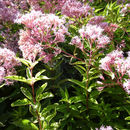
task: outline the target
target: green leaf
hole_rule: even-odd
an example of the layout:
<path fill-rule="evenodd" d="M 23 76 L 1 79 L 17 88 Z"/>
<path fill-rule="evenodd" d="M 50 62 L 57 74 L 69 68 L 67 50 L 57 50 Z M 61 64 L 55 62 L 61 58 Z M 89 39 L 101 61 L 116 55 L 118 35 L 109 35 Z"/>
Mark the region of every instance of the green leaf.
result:
<path fill-rule="evenodd" d="M 16 59 L 23 63 L 25 65 L 29 67 L 31 66 L 32 62 L 28 60 L 21 58 L 16 57 Z"/>
<path fill-rule="evenodd" d="M 84 72 L 79 66 L 74 66 L 80 73 L 82 76 L 85 76 L 86 72 L 85 74 L 85 70 Z"/>
<path fill-rule="evenodd" d="M 0 127 L 4 127 L 5 126 L 1 121 L 0 123 Z"/>
<path fill-rule="evenodd" d="M 86 64 L 86 63 L 82 61 L 79 61 L 72 63 L 76 65 L 78 64 L 82 65 L 80 64 Z"/>
<path fill-rule="evenodd" d="M 42 94 L 46 87 L 47 87 L 47 83 L 44 84 L 37 90 L 36 94 L 36 98 L 38 98 L 40 94 Z"/>
<path fill-rule="evenodd" d="M 14 75 L 5 77 L 7 79 L 19 81 L 26 83 L 28 83 L 26 78 L 21 76 Z"/>
<path fill-rule="evenodd" d="M 94 12 L 96 13 L 103 9 L 104 8 L 97 8 L 99 9 L 95 9 Z"/>
<path fill-rule="evenodd" d="M 69 26 L 75 30 L 77 30 L 77 27 L 73 25 L 71 25 Z"/>
<path fill-rule="evenodd" d="M 27 88 L 21 87 L 21 91 L 28 99 L 32 100 L 33 98 L 32 99 L 32 94 L 29 92 Z"/>
<path fill-rule="evenodd" d="M 70 98 L 71 103 L 78 103 L 84 101 L 82 100 L 86 100 L 84 96 L 80 95 L 82 96 L 75 96 Z"/>
<path fill-rule="evenodd" d="M 31 72 L 29 68 L 27 68 L 26 71 L 27 78 L 29 79 L 33 76 L 31 76 Z"/>
<path fill-rule="evenodd" d="M 0 103 L 1 103 L 7 99 L 9 97 L 1 97 L 0 99 Z"/>
<path fill-rule="evenodd" d="M 46 121 L 49 123 L 52 119 L 53 118 L 56 116 L 56 108 L 54 112 L 54 113 L 46 117 Z"/>
<path fill-rule="evenodd" d="M 27 119 L 21 119 L 17 121 L 12 122 L 14 123 L 13 124 L 21 128 L 23 129 L 21 130 L 38 130 L 38 127 L 33 123 L 29 120 Z"/>
<path fill-rule="evenodd" d="M 0 86 L 1 89 L 5 84 L 5 83 L 1 85 Z"/>
<path fill-rule="evenodd" d="M 67 80 L 76 84 L 82 88 L 84 88 L 86 91 L 86 87 L 85 84 L 80 81 L 73 79 L 69 79 Z"/>
<path fill-rule="evenodd" d="M 25 98 L 21 100 L 20 99 L 16 101 L 11 104 L 12 107 L 18 106 L 22 106 L 31 104 L 31 102 L 26 98 Z"/>
<path fill-rule="evenodd" d="M 124 119 L 126 120 L 130 120 L 130 116 L 129 116 Z"/>
<path fill-rule="evenodd" d="M 44 108 L 41 113 L 42 116 L 45 117 L 49 114 L 47 113 L 51 113 L 49 112 L 51 111 L 55 108 L 57 108 L 59 104 L 55 103 L 56 104 L 49 105 L 45 107 Z"/>
<path fill-rule="evenodd" d="M 43 70 L 39 71 L 35 76 L 35 78 L 39 77 L 42 73 L 46 71 L 44 68 Z"/>
<path fill-rule="evenodd" d="M 36 80 L 34 81 L 45 80 L 51 79 L 46 76 L 40 75 L 42 76 L 40 76 L 34 79 Z"/>
<path fill-rule="evenodd" d="M 35 100 L 39 101 L 47 98 L 55 96 L 50 92 L 46 92 L 44 93 L 39 95 L 37 99 Z"/>
<path fill-rule="evenodd" d="M 65 98 L 68 99 L 69 98 L 69 94 L 66 88 L 65 89 L 65 93 L 64 91 L 65 95 Z"/>

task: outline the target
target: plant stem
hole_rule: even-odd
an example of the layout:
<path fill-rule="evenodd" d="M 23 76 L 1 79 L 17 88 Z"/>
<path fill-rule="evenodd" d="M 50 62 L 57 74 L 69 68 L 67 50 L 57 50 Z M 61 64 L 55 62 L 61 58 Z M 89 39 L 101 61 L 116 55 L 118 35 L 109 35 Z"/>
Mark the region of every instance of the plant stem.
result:
<path fill-rule="evenodd" d="M 87 71 L 87 76 L 86 89 L 87 89 L 86 92 L 86 107 L 88 111 L 88 102 L 89 96 L 88 89 L 89 85 L 88 87 L 89 83 L 89 72 L 91 65 L 92 52 L 91 48 L 92 50 L 92 43 L 90 41 L 90 48 L 89 55 L 89 59 Z"/>
<path fill-rule="evenodd" d="M 34 83 L 31 84 L 32 89 L 33 101 L 34 104 L 36 104 L 35 94 L 34 87 Z M 41 122 L 39 114 L 37 110 L 36 111 L 37 118 L 39 125 L 39 129 L 42 130 L 43 130 L 41 124 Z M 33 68 L 30 68 L 31 72 L 31 78 L 33 78 Z"/>

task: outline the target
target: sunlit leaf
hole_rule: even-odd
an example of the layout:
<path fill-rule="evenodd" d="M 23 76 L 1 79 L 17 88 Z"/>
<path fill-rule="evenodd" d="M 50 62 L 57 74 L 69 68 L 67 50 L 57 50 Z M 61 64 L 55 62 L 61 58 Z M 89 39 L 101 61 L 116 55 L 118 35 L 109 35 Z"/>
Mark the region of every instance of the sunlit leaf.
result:
<path fill-rule="evenodd" d="M 49 98 L 55 96 L 50 92 L 46 92 L 44 93 L 39 95 L 37 99 L 37 101 L 43 100 L 44 99 Z"/>
<path fill-rule="evenodd" d="M 21 100 L 20 99 L 16 101 L 11 104 L 12 107 L 21 106 L 28 105 L 32 103 L 26 98 L 25 98 Z"/>
<path fill-rule="evenodd" d="M 21 87 L 21 90 L 24 95 L 29 99 L 32 100 L 33 98 L 32 99 L 32 94 L 29 92 L 27 88 Z"/>
<path fill-rule="evenodd" d="M 47 83 L 44 84 L 40 87 L 39 88 L 36 92 L 36 99 L 39 98 L 40 94 L 42 94 L 46 87 L 47 87 Z"/>
<path fill-rule="evenodd" d="M 29 120 L 27 119 L 21 119 L 17 121 L 15 121 L 12 123 L 19 127 L 23 129 L 24 130 L 39 130 L 37 126 Z"/>
<path fill-rule="evenodd" d="M 25 82 L 23 83 L 28 83 L 26 78 L 21 76 L 13 75 L 11 76 L 4 77 L 7 79 L 18 81 Z"/>

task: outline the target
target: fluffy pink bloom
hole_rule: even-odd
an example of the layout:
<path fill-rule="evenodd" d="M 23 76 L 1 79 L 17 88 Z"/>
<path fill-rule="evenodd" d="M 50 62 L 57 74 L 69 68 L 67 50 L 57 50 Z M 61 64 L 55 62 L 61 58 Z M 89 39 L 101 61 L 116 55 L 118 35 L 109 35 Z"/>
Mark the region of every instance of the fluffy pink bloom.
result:
<path fill-rule="evenodd" d="M 125 3 L 125 0 L 117 0 L 117 4 Z"/>
<path fill-rule="evenodd" d="M 87 16 L 91 11 L 91 10 L 90 6 L 86 4 L 85 6 L 83 3 L 82 3 L 76 0 L 67 0 L 63 7 L 62 8 L 61 13 L 70 17 L 72 17 L 76 18 L 74 17 L 78 18 L 83 16 Z"/>
<path fill-rule="evenodd" d="M 89 20 L 89 24 L 98 24 L 104 21 L 106 19 L 102 16 L 95 16 Z"/>
<path fill-rule="evenodd" d="M 118 27 L 118 25 L 116 24 L 111 23 L 109 24 L 106 22 L 104 22 L 105 18 L 102 16 L 94 16 L 94 17 L 90 19 L 88 23 L 90 24 L 99 26 L 104 29 L 104 32 L 112 39 L 113 39 L 114 33 L 117 29 Z"/>
<path fill-rule="evenodd" d="M 87 24 L 87 25 L 82 27 L 79 31 L 80 34 L 82 38 L 86 37 L 84 38 L 89 38 L 95 40 L 99 38 L 102 34 L 104 30 L 100 27 L 96 25 Z"/>
<path fill-rule="evenodd" d="M 115 32 L 117 30 L 118 26 L 119 25 L 111 23 L 110 26 L 112 32 Z"/>
<path fill-rule="evenodd" d="M 100 48 L 105 48 L 105 44 L 106 45 L 110 43 L 110 41 L 109 37 L 108 37 L 104 35 L 102 35 L 102 36 L 98 38 L 97 43 L 97 47 Z"/>
<path fill-rule="evenodd" d="M 42 12 L 41 11 L 37 11 L 33 10 L 31 12 L 21 16 L 22 17 L 18 17 L 15 21 L 17 23 L 23 24 L 27 27 L 29 28 L 33 28 L 35 25 L 33 23 L 36 19 L 43 16 Z"/>
<path fill-rule="evenodd" d="M 8 21 L 9 21 L 13 22 L 16 17 L 16 16 L 18 12 L 18 11 L 14 4 L 11 2 L 4 0 L 0 0 L 0 21 L 4 21 L 3 20 L 7 22 Z M 7 7 L 10 6 L 10 8 Z"/>
<path fill-rule="evenodd" d="M 12 75 L 17 73 L 16 72 L 14 68 L 15 66 L 19 66 L 20 64 L 19 63 L 15 58 L 15 53 L 8 49 L 4 48 L 0 48 L 0 84 L 4 81 L 5 81 L 7 85 L 14 83 L 13 82 L 3 78 L 6 76 Z"/>
<path fill-rule="evenodd" d="M 67 0 L 52 0 L 54 1 L 50 0 L 28 0 L 28 2 L 31 7 L 31 9 L 33 9 L 37 11 L 41 11 L 45 13 L 56 13 L 54 12 L 58 10 L 59 11 L 60 11 L 64 4 Z"/>
<path fill-rule="evenodd" d="M 105 35 L 103 35 L 104 29 L 97 25 L 87 24 L 87 25 L 82 27 L 79 31 L 80 34 L 82 38 L 90 39 L 93 43 L 93 41 L 96 42 L 96 47 L 99 48 L 104 48 L 108 43 L 109 45 L 110 41 L 109 37 L 108 37 Z"/>
<path fill-rule="evenodd" d="M 125 13 L 129 12 L 130 4 L 129 2 L 128 4 L 124 5 L 126 6 L 122 8 L 120 12 L 121 14 L 125 15 Z"/>
<path fill-rule="evenodd" d="M 123 87 L 125 91 L 129 94 L 130 94 L 130 79 L 127 80 L 123 83 Z"/>
<path fill-rule="evenodd" d="M 106 127 L 102 125 L 99 129 L 97 127 L 96 130 L 112 130 L 114 129 L 110 126 L 106 126 Z"/>
<path fill-rule="evenodd" d="M 4 79 L 5 75 L 5 68 L 1 66 L 0 67 L 0 83 L 2 83 Z"/>
<path fill-rule="evenodd" d="M 76 37 L 73 37 L 70 44 L 72 45 L 76 45 L 76 47 L 81 48 L 79 49 L 83 50 L 83 45 L 80 38 L 78 36 L 74 36 Z"/>
<path fill-rule="evenodd" d="M 64 19 L 61 19 L 57 16 L 53 14 L 42 14 L 42 12 L 33 10 L 29 13 L 24 15 L 19 19 L 16 21 L 19 23 L 21 23 L 25 25 L 26 26 L 26 30 L 24 31 L 23 29 L 20 33 L 20 39 L 18 43 L 19 43 L 20 48 L 23 53 L 23 57 L 30 60 L 34 61 L 36 56 L 38 55 L 40 56 L 44 54 L 41 52 L 49 48 L 47 47 L 46 49 L 46 43 L 48 46 L 55 45 L 57 48 L 57 43 L 66 41 L 65 40 L 65 34 L 68 34 L 68 30 L 67 29 L 64 25 L 65 23 Z M 50 53 L 49 56 L 48 56 L 44 53 L 46 56 L 47 57 L 50 59 Z M 58 54 L 53 54 L 53 56 L 56 55 Z M 48 61 L 50 61 L 49 60 L 45 60 Z M 50 51 L 48 52 L 51 53 Z M 40 54 L 41 53 L 43 54 Z M 52 58 L 52 55 L 51 56 Z"/>
<path fill-rule="evenodd" d="M 97 87 L 98 92 L 99 91 L 101 91 L 105 88 L 103 87 Z M 97 81 L 97 84 L 102 85 L 104 84 L 100 81 Z"/>
<path fill-rule="evenodd" d="M 2 48 L 3 47 L 9 49 L 15 52 L 16 53 L 17 53 L 19 49 L 18 48 L 18 32 L 14 33 L 11 33 L 11 29 L 5 29 L 1 31 L 1 35 L 3 38 L 3 39 L 0 43 Z M 4 25 L 3 28 L 5 28 Z"/>
<path fill-rule="evenodd" d="M 100 60 L 101 65 L 100 63 L 100 68 L 105 70 L 108 71 L 113 71 L 111 69 L 112 65 L 116 64 L 115 63 L 115 60 L 116 62 L 118 58 L 123 58 L 123 52 L 121 51 L 116 50 L 112 52 L 106 55 L 107 56 Z"/>
<path fill-rule="evenodd" d="M 103 87 L 97 87 L 98 92 L 99 91 L 101 91 L 105 88 Z"/>
<path fill-rule="evenodd" d="M 122 84 L 123 82 L 123 85 L 124 90 L 129 94 L 130 94 L 130 79 L 129 81 L 130 75 L 130 57 L 128 52 L 128 56 L 127 58 L 123 57 L 123 52 L 118 50 L 116 50 L 112 52 L 106 55 L 107 56 L 100 60 L 101 65 L 100 63 L 100 68 L 106 71 L 112 72 L 118 80 L 117 84 L 118 83 L 120 82 Z M 125 83 L 124 84 L 123 81 L 124 75 L 129 78 L 128 79 L 128 81 L 127 79 Z"/>

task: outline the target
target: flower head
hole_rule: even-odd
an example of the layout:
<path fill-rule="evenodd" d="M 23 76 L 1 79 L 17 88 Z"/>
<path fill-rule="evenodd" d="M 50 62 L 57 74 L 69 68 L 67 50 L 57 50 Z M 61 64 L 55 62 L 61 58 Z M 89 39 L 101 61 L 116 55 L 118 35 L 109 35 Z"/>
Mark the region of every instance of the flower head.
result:
<path fill-rule="evenodd" d="M 57 46 L 57 43 L 66 41 L 65 40 L 65 34 L 69 33 L 68 32 L 67 28 L 64 25 L 65 21 L 57 16 L 53 14 L 43 14 L 41 13 L 43 12 L 39 11 L 32 10 L 31 12 L 22 16 L 17 22 L 20 23 L 24 24 L 26 28 L 26 30 L 21 30 L 20 34 L 20 38 L 19 42 L 18 42 L 24 58 L 34 61 L 37 55 L 41 56 L 41 52 L 43 56 L 42 50 L 43 52 L 46 48 L 46 44 L 49 46 L 53 45 Z M 48 58 L 52 57 L 52 55 Z M 46 61 L 48 61 L 47 59 Z"/>
<path fill-rule="evenodd" d="M 86 4 L 85 6 L 83 3 L 82 3 L 76 0 L 67 0 L 63 6 L 61 12 L 61 13 L 70 17 L 72 17 L 76 18 L 74 17 L 78 18 L 83 16 L 87 16 L 91 11 L 91 10 L 90 6 Z"/>
<path fill-rule="evenodd" d="M 16 72 L 14 68 L 15 66 L 19 66 L 20 64 L 19 63 L 15 58 L 15 53 L 8 49 L 4 48 L 0 48 L 0 82 L 1 84 L 4 80 L 5 81 L 7 85 L 14 83 L 13 82 L 6 79 L 3 77 L 11 75 L 16 74 Z"/>

